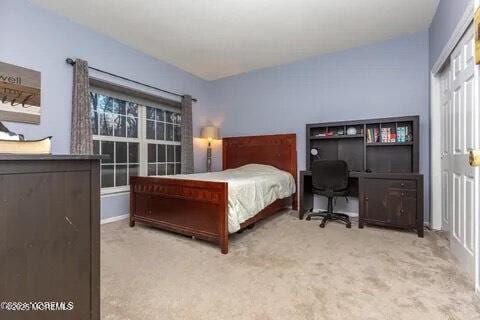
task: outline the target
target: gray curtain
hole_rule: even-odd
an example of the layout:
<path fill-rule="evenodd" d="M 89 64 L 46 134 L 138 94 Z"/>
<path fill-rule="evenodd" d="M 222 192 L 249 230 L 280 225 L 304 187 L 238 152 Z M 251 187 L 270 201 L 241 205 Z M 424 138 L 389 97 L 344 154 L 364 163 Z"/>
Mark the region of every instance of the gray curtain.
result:
<path fill-rule="evenodd" d="M 93 147 L 92 134 L 90 120 L 89 82 L 89 77 L 88 64 L 85 60 L 76 59 L 74 67 L 73 92 L 72 114 L 71 121 L 71 154 L 93 154 Z"/>
<path fill-rule="evenodd" d="M 181 119 L 182 123 L 181 132 L 181 170 L 182 174 L 189 174 L 194 172 L 193 144 L 192 112 L 192 98 L 189 94 L 182 97 L 181 108 Z"/>

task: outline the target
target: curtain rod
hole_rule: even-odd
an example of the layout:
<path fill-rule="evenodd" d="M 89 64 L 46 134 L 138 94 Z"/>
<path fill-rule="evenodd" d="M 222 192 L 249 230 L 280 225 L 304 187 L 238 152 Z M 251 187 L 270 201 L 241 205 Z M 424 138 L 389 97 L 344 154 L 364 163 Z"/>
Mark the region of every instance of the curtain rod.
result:
<path fill-rule="evenodd" d="M 134 80 L 103 70 L 89 66 L 88 68 L 108 75 L 124 80 L 144 86 L 153 89 L 172 95 L 183 98 L 183 95 L 153 86 Z M 72 66 L 75 65 L 75 61 L 71 58 L 66 58 L 66 63 Z M 192 98 L 192 101 L 196 102 L 199 101 L 195 98 Z"/>

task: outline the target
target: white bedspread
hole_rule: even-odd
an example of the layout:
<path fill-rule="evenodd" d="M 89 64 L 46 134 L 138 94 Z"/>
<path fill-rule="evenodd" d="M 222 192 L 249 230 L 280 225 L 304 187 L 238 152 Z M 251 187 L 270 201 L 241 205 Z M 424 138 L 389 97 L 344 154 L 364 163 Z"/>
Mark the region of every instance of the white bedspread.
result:
<path fill-rule="evenodd" d="M 167 178 L 225 182 L 228 182 L 228 229 L 230 233 L 238 231 L 241 223 L 254 216 L 263 209 L 278 199 L 282 199 L 291 196 L 296 191 L 295 181 L 293 177 L 290 173 L 278 169 L 272 166 L 256 164 L 250 164 L 234 169 L 230 169 L 218 172 L 170 176 Z"/>

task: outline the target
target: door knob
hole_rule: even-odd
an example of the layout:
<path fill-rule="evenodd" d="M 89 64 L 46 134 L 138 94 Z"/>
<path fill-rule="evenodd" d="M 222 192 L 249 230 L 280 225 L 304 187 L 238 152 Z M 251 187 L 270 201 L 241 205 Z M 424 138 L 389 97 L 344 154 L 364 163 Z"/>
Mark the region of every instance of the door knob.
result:
<path fill-rule="evenodd" d="M 480 166 L 480 150 L 471 150 L 469 154 L 469 162 L 470 166 L 475 167 Z"/>

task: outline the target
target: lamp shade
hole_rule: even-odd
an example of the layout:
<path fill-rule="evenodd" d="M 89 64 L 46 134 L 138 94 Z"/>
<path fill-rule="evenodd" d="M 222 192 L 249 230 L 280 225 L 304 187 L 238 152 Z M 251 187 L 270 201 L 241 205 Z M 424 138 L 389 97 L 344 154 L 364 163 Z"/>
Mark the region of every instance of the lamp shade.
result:
<path fill-rule="evenodd" d="M 219 132 L 219 128 L 212 126 L 206 126 L 201 129 L 201 135 L 200 133 L 201 138 L 209 139 L 210 140 L 217 139 L 220 137 Z"/>

